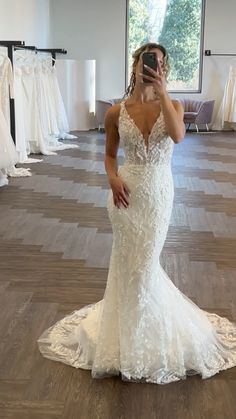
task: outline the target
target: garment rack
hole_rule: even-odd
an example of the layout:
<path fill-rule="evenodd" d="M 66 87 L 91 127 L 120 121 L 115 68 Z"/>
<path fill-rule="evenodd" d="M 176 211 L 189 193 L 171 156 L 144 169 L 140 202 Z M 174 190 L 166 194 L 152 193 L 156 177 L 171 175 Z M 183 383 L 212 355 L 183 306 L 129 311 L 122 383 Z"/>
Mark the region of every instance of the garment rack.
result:
<path fill-rule="evenodd" d="M 52 65 L 56 64 L 55 63 L 56 58 L 56 54 L 67 54 L 67 51 L 65 49 L 53 48 L 45 48 L 47 49 L 38 48 L 35 46 L 29 46 L 25 45 L 25 41 L 13 41 L 5 40 L 1 41 L 0 39 L 0 47 L 2 46 L 7 48 L 8 52 L 8 58 L 10 59 L 13 69 L 13 56 L 14 50 L 24 49 L 25 50 L 30 50 L 35 51 L 35 53 L 39 52 L 43 52 L 50 53 L 52 57 Z M 14 143 L 16 143 L 15 119 L 15 110 L 14 99 L 10 98 L 10 125 L 11 135 L 13 139 Z"/>
<path fill-rule="evenodd" d="M 51 53 L 53 61 L 52 59 L 52 65 L 56 64 L 55 63 L 56 58 L 56 54 L 67 54 L 67 51 L 64 49 L 48 49 L 36 48 L 36 52 L 42 52 Z"/>
<path fill-rule="evenodd" d="M 26 43 L 23 41 L 0 41 L 0 46 L 6 47 L 8 51 L 8 57 L 10 60 L 13 67 L 13 54 L 14 48 L 13 50 L 14 45 L 17 45 L 22 46 Z M 11 135 L 13 139 L 14 143 L 16 143 L 15 130 L 15 112 L 14 99 L 12 98 L 10 98 L 10 127 Z"/>

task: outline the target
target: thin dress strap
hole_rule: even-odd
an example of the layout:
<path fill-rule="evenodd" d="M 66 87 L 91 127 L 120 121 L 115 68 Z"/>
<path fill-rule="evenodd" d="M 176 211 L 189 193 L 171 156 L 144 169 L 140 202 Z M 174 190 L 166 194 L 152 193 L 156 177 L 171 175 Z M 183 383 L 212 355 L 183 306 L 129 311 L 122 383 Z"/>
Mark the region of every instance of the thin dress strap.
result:
<path fill-rule="evenodd" d="M 119 119 L 122 115 L 123 116 L 125 108 L 124 102 L 126 101 L 124 100 L 123 99 L 120 103 L 120 110 Z"/>

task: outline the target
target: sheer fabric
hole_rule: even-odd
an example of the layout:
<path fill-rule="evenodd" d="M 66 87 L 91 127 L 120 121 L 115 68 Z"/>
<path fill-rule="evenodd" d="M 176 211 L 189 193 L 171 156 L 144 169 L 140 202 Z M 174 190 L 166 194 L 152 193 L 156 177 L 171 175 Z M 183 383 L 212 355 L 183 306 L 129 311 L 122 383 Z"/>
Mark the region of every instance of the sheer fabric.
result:
<path fill-rule="evenodd" d="M 212 376 L 220 371 L 236 365 L 236 324 L 223 317 L 202 310 L 176 287 L 161 266 L 159 259 L 167 234 L 173 205 L 174 189 L 171 167 L 171 160 L 174 144 L 166 131 L 163 114 L 157 119 L 149 136 L 147 147 L 141 133 L 129 115 L 123 101 L 120 108 L 119 126 L 120 140 L 125 152 L 125 163 L 119 167 L 118 173 L 131 189 L 129 208 L 118 208 L 114 205 L 111 189 L 108 195 L 107 208 L 113 231 L 113 242 L 106 288 L 103 299 L 69 314 L 44 331 L 38 340 L 39 348 L 44 357 L 79 368 L 91 370 L 92 377 L 99 378 L 120 374 L 123 380 L 164 384 L 186 378 L 187 375 L 200 374 L 204 379 Z"/>
<path fill-rule="evenodd" d="M 223 98 L 221 103 L 212 128 L 215 130 L 231 129 L 236 130 L 236 66 L 230 65 L 229 72 L 225 87 L 224 92 Z"/>
<path fill-rule="evenodd" d="M 12 91 L 12 78 L 11 63 L 8 57 L 1 57 L 0 70 L 0 170 L 5 169 L 12 165 L 16 164 L 18 161 L 18 157 L 13 140 L 12 140 L 9 128 L 9 86 L 11 86 L 11 93 Z M 8 183 L 6 173 L 7 172 L 2 170 L 1 175 L 1 186 L 2 186 Z"/>
<path fill-rule="evenodd" d="M 9 126 L 10 124 L 10 119 L 9 98 L 9 93 L 11 98 L 13 98 L 13 76 L 12 67 L 10 59 L 6 56 L 2 57 L 2 61 L 0 65 L 0 107 L 2 111 L 6 121 Z"/>
<path fill-rule="evenodd" d="M 8 176 L 20 177 L 24 176 L 31 176 L 30 169 L 22 168 L 16 168 L 14 165 L 20 161 L 20 155 L 17 150 L 14 143 L 10 133 L 10 98 L 13 98 L 13 75 L 11 61 L 7 56 L 2 57 L 2 60 L 0 66 L 0 169 L 3 169 L 0 174 L 0 186 L 8 185 Z"/>
<path fill-rule="evenodd" d="M 15 57 L 14 74 L 14 88 L 15 104 L 16 126 L 16 147 L 20 155 L 20 162 L 28 162 L 28 155 L 32 153 L 37 154 L 51 155 L 56 154 L 54 151 L 71 148 L 77 148 L 79 145 L 59 142 L 59 138 L 66 139 L 77 138 L 77 137 L 67 133 L 69 129 L 65 110 L 57 80 L 56 72 L 50 61 L 37 59 L 35 56 L 29 56 L 26 61 L 17 60 L 17 56 Z"/>
<path fill-rule="evenodd" d="M 0 108 L 0 169 L 6 169 L 11 166 L 17 163 L 18 161 L 18 155 L 16 151 L 15 146 L 9 131 L 9 128 L 6 121 L 2 111 Z"/>

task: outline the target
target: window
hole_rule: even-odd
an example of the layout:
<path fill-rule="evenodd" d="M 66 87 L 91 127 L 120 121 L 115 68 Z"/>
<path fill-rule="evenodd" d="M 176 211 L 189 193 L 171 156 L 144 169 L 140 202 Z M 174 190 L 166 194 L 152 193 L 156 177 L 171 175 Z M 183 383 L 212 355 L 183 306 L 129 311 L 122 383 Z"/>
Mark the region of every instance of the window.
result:
<path fill-rule="evenodd" d="M 171 69 L 168 79 L 168 90 L 174 92 L 197 92 L 201 91 L 202 53 L 204 14 L 204 0 L 127 0 L 127 70 L 128 82 L 130 77 L 132 62 L 132 54 L 138 47 L 147 42 L 154 42 L 162 44 L 169 52 Z"/>

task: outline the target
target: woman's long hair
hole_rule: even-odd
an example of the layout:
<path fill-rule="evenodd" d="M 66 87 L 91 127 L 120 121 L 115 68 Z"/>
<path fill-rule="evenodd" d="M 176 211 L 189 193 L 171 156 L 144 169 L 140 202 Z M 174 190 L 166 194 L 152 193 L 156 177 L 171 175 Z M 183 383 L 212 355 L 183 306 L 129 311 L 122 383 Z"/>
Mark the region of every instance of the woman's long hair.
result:
<path fill-rule="evenodd" d="M 135 69 L 140 57 L 140 56 L 143 52 L 147 52 L 154 48 L 158 49 L 163 53 L 164 57 L 164 63 L 163 70 L 165 74 L 166 80 L 170 70 L 169 57 L 167 51 L 162 45 L 155 43 L 146 43 L 137 49 L 132 55 L 133 60 L 131 77 L 130 78 L 130 82 L 125 92 L 124 97 L 130 97 L 133 93 L 136 81 L 135 76 Z"/>

